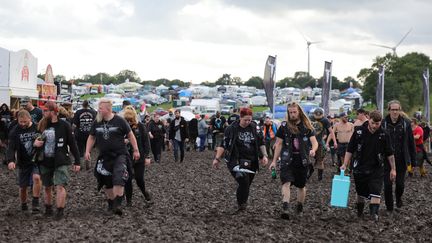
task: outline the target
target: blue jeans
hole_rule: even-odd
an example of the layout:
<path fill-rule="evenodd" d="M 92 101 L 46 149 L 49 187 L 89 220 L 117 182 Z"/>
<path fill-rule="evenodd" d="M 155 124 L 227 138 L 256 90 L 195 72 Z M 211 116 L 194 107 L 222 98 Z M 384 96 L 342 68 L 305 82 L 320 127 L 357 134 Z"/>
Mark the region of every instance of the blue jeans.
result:
<path fill-rule="evenodd" d="M 184 141 L 179 141 L 175 139 L 172 140 L 173 145 L 174 157 L 176 162 L 178 162 L 178 150 L 180 150 L 180 162 L 183 162 L 184 156 Z"/>
<path fill-rule="evenodd" d="M 201 134 L 203 135 L 199 135 L 200 141 L 199 151 L 201 152 L 204 151 L 205 147 L 205 143 L 207 136 L 207 134 Z"/>

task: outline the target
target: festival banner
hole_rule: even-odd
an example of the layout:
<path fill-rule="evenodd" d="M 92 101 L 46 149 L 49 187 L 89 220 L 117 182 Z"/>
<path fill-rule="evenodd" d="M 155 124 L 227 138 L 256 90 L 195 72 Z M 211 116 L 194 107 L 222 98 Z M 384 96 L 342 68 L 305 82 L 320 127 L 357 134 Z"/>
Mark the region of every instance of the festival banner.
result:
<path fill-rule="evenodd" d="M 325 61 L 324 71 L 322 87 L 322 96 L 321 105 L 324 111 L 324 114 L 327 115 L 329 114 L 329 109 L 330 91 L 332 75 L 331 73 L 332 69 L 332 62 Z"/>
<path fill-rule="evenodd" d="M 378 76 L 376 92 L 376 102 L 378 110 L 383 114 L 384 110 L 384 88 L 385 68 L 382 64 L 381 66 L 380 64 L 378 72 Z"/>
<path fill-rule="evenodd" d="M 275 79 L 274 81 L 276 66 L 276 58 L 275 56 L 271 56 L 269 55 L 265 65 L 264 75 L 263 82 L 263 86 L 266 94 L 267 102 L 268 105 L 271 110 L 271 111 L 274 115 L 274 99 Z"/>

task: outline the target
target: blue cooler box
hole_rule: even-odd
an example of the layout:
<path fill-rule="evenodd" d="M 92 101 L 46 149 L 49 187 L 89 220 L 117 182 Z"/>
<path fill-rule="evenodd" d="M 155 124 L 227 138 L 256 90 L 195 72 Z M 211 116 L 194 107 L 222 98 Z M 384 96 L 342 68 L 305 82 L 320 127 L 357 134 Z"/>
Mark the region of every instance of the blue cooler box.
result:
<path fill-rule="evenodd" d="M 342 169 L 340 175 L 335 175 L 333 179 L 332 185 L 331 198 L 331 206 L 337 207 L 341 207 L 346 208 L 348 204 L 349 193 L 350 183 L 350 177 L 344 175 L 344 171 Z"/>

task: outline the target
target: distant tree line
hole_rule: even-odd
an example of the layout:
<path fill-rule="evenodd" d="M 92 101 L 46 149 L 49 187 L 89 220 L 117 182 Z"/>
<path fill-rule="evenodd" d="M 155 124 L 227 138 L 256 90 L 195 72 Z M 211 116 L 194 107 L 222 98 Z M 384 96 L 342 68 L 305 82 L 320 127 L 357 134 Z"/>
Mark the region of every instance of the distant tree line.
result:
<path fill-rule="evenodd" d="M 406 54 L 402 58 L 389 53 L 382 57 L 378 56 L 370 68 L 362 68 L 356 78 L 351 77 L 347 77 L 340 81 L 336 76 L 332 76 L 332 89 L 346 90 L 351 85 L 355 88 L 362 88 L 364 100 L 376 104 L 375 96 L 379 65 L 385 65 L 385 90 L 384 95 L 386 103 L 392 99 L 396 99 L 400 100 L 405 110 L 409 110 L 423 106 L 422 87 L 422 74 L 424 69 L 428 67 L 432 69 L 431 59 L 424 54 L 415 52 Z M 118 84 L 123 83 L 127 78 L 131 82 L 137 82 L 143 84 L 149 84 L 157 86 L 162 85 L 169 87 L 173 85 L 184 87 L 188 87 L 192 84 L 178 79 L 171 80 L 164 78 L 153 80 L 148 80 L 142 81 L 135 71 L 127 70 L 122 70 L 117 74 L 112 76 L 106 73 L 98 73 L 94 75 L 87 74 L 80 78 L 72 78 L 75 84 L 82 82 L 97 84 Z M 276 82 L 276 86 L 281 88 L 288 87 L 304 88 L 309 87 L 313 88 L 322 86 L 323 77 L 315 78 L 307 74 L 307 72 L 299 71 L 294 74 L 294 77 L 286 77 Z M 263 87 L 262 78 L 258 76 L 254 76 L 245 81 L 238 77 L 231 77 L 231 74 L 223 74 L 220 78 L 214 81 L 205 81 L 200 84 L 213 87 L 217 85 L 239 85 L 252 86 L 262 90 Z M 66 80 L 64 75 L 55 75 L 55 81 L 62 81 Z M 44 79 L 44 75 L 39 74 L 38 77 Z"/>

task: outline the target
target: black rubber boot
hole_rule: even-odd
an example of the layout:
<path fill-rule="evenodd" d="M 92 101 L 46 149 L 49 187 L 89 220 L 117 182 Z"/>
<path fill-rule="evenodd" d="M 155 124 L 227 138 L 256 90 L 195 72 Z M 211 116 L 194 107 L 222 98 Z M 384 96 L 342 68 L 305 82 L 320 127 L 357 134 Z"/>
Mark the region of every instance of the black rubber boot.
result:
<path fill-rule="evenodd" d="M 57 212 L 55 218 L 57 220 L 61 220 L 64 216 L 64 208 L 57 208 Z"/>
<path fill-rule="evenodd" d="M 115 200 L 107 199 L 108 207 L 108 211 L 112 211 L 113 209 L 113 201 Z"/>
<path fill-rule="evenodd" d="M 378 213 L 379 209 L 379 204 L 369 204 L 370 212 L 371 219 L 374 221 L 378 221 L 379 219 Z"/>
<path fill-rule="evenodd" d="M 120 208 L 121 206 L 123 197 L 121 196 L 117 196 L 113 201 L 113 210 L 112 210 L 114 214 L 121 216 L 122 214 L 122 212 Z"/>
<path fill-rule="evenodd" d="M 39 198 L 37 197 L 33 197 L 32 202 L 32 213 L 35 214 L 40 212 L 39 205 Z"/>

